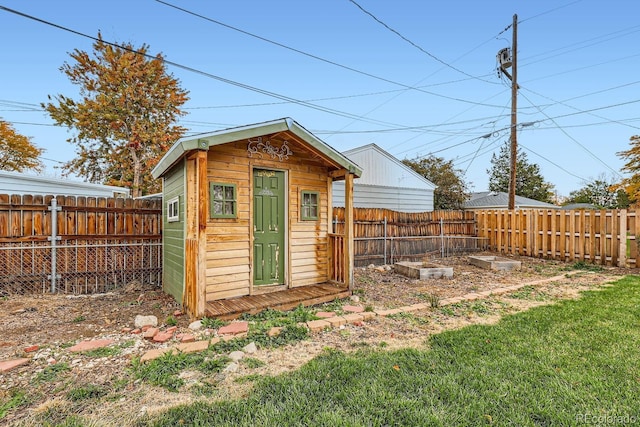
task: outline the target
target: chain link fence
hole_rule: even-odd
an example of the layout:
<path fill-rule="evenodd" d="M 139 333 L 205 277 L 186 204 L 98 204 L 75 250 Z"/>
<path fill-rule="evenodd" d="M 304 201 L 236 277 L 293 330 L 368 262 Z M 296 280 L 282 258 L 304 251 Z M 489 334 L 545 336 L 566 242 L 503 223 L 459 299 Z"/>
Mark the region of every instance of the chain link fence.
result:
<path fill-rule="evenodd" d="M 162 278 L 162 245 L 160 241 L 142 241 L 134 242 L 108 241 L 84 243 L 70 241 L 57 245 L 40 242 L 24 242 L 7 244 L 0 246 L 0 296 L 49 292 L 69 294 L 86 294 L 107 292 L 136 282 L 143 284 L 160 286 Z"/>
<path fill-rule="evenodd" d="M 420 236 L 384 237 L 370 238 L 354 238 L 355 256 L 355 266 L 365 266 L 371 264 L 391 264 L 401 261 L 419 261 L 429 258 L 442 258 L 486 250 L 488 246 L 488 238 L 469 236 Z"/>
<path fill-rule="evenodd" d="M 74 294 L 103 293 L 133 283 L 160 286 L 162 281 L 162 239 L 161 235 L 162 213 L 161 200 L 31 195 L 10 195 L 0 194 L 0 296 L 40 293 L 57 293 Z"/>

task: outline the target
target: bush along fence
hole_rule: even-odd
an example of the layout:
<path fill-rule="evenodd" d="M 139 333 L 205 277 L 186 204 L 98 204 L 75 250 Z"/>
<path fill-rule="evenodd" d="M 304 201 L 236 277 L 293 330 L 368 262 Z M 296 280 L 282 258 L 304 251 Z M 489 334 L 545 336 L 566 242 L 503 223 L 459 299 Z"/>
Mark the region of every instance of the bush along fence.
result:
<path fill-rule="evenodd" d="M 114 198 L 14 195 L 0 195 L 0 295 L 52 292 L 75 294 L 104 292 L 134 282 L 161 285 L 162 263 L 162 244 L 161 240 L 162 206 L 160 200 L 141 200 Z"/>
<path fill-rule="evenodd" d="M 421 260 L 428 257 L 445 257 L 454 254 L 486 249 L 487 238 L 477 236 L 475 219 L 473 211 L 440 211 L 413 213 L 400 212 L 384 209 L 354 208 L 354 246 L 356 267 L 371 264 L 391 264 L 398 261 L 409 260 Z M 333 208 L 333 227 L 335 233 L 342 233 L 344 226 L 344 208 Z"/>
<path fill-rule="evenodd" d="M 553 210 L 485 210 L 476 212 L 478 235 L 488 239 L 488 249 L 499 253 L 514 254 L 573 262 L 582 261 L 603 265 L 635 268 L 640 266 L 640 252 L 637 247 L 640 242 L 640 220 L 636 210 Z"/>

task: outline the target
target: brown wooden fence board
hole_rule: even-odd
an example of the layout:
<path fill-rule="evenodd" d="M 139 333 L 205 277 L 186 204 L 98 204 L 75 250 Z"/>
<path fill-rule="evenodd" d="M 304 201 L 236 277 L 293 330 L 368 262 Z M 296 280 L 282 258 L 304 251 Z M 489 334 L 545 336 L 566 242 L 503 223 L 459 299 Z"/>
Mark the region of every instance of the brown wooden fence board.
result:
<path fill-rule="evenodd" d="M 410 213 L 400 212 L 384 209 L 354 208 L 354 244 L 355 256 L 357 265 L 365 265 L 372 262 L 379 263 L 401 259 L 423 258 L 427 256 L 442 254 L 443 243 L 447 250 L 459 252 L 464 251 L 467 246 L 475 248 L 478 241 L 473 239 L 477 236 L 477 225 L 472 211 L 441 211 Z M 334 208 L 332 221 L 335 233 L 344 234 L 344 208 Z M 442 241 L 439 236 L 448 236 Z"/>
<path fill-rule="evenodd" d="M 582 210 L 576 211 L 556 209 L 547 210 L 519 210 L 511 212 L 503 210 L 476 211 L 475 216 L 477 221 L 478 235 L 488 239 L 489 249 L 497 252 L 532 256 L 560 260 L 568 262 L 585 261 L 606 265 L 635 267 L 640 266 L 640 251 L 638 247 L 640 232 L 640 223 L 637 210 Z"/>

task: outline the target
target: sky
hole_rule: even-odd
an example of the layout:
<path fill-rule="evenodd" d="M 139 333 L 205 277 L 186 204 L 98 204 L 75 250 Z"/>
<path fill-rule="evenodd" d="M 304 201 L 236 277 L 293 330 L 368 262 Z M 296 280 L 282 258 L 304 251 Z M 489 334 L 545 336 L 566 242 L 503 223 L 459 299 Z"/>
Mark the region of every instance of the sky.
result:
<path fill-rule="evenodd" d="M 558 196 L 567 196 L 593 179 L 621 180 L 624 161 L 617 153 L 630 148 L 629 137 L 640 133 L 640 3 L 635 0 L 585 0 L 489 1 L 360 0 L 254 1 L 139 0 L 99 2 L 71 0 L 0 0 L 0 118 L 12 124 L 15 130 L 45 150 L 46 176 L 61 176 L 60 164 L 75 158 L 75 146 L 67 142 L 73 131 L 56 126 L 39 105 L 58 93 L 77 100 L 79 91 L 60 70 L 75 49 L 90 52 L 99 31 L 105 41 L 149 46 L 149 54 L 161 53 L 169 63 L 166 69 L 190 95 L 179 123 L 188 129 L 186 136 L 290 117 L 340 152 L 373 142 L 401 160 L 433 155 L 452 161 L 475 192 L 487 190 L 491 155 L 510 139 L 511 81 L 497 70 L 497 52 L 513 45 L 513 17 L 517 14 L 517 142 L 531 163 L 538 164 L 544 179 L 554 185 Z"/>

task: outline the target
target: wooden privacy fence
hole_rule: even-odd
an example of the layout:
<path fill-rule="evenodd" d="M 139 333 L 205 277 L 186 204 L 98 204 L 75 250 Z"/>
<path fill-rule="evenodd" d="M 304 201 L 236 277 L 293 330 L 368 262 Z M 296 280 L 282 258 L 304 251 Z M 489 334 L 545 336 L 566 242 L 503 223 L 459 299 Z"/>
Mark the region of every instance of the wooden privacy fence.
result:
<path fill-rule="evenodd" d="M 635 267 L 639 266 L 640 253 L 638 249 L 640 230 L 640 221 L 636 210 L 568 210 L 552 209 L 550 210 L 492 210 L 476 211 L 476 217 L 478 228 L 478 235 L 488 239 L 489 249 L 497 252 L 568 261 L 585 261 L 602 265 Z"/>
<path fill-rule="evenodd" d="M 102 292 L 133 282 L 161 284 L 162 258 L 161 225 L 162 221 L 162 205 L 160 200 L 141 200 L 114 198 L 14 195 L 0 195 L 0 295 L 39 292 L 86 293 Z"/>
<path fill-rule="evenodd" d="M 354 208 L 354 256 L 356 265 L 360 266 L 372 263 L 392 263 L 400 260 L 419 259 L 433 255 L 444 257 L 453 253 L 484 249 L 484 239 L 477 238 L 474 213 L 470 211 L 438 211 L 414 213 L 399 212 L 386 209 L 364 208 Z M 344 208 L 333 208 L 333 225 L 335 233 L 344 234 Z"/>

